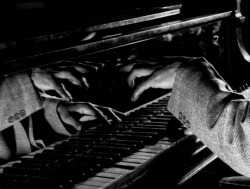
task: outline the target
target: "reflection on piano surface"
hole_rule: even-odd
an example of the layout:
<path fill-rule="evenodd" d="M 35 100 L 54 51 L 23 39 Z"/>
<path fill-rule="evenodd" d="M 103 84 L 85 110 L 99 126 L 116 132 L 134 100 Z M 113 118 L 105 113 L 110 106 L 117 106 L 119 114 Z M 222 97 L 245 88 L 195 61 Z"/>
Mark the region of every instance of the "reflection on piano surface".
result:
<path fill-rule="evenodd" d="M 153 89 L 144 93 L 138 102 L 134 103 L 130 101 L 131 91 L 126 82 L 126 74 L 118 72 L 120 66 L 133 62 L 138 64 L 143 63 L 165 62 L 166 56 L 203 56 L 207 58 L 230 84 L 237 88 L 236 82 L 238 78 L 238 71 L 232 63 L 237 58 L 235 48 L 230 48 L 236 44 L 230 31 L 234 25 L 234 8 L 228 5 L 222 9 L 220 5 L 214 10 L 205 11 L 203 15 L 198 11 L 188 14 L 189 7 L 195 4 L 184 4 L 183 9 L 179 1 L 174 5 L 171 0 L 171 6 L 156 7 L 152 10 L 144 9 L 132 9 L 137 11 L 135 15 L 124 15 L 120 17 L 99 19 L 93 18 L 84 25 L 74 25 L 66 31 L 64 27 L 59 30 L 44 31 L 38 35 L 22 36 L 25 32 L 15 35 L 12 39 L 11 32 L 7 39 L 1 36 L 0 52 L 1 76 L 37 67 L 46 66 L 53 64 L 81 64 L 93 70 L 85 76 L 91 85 L 88 91 L 80 91 L 75 85 L 71 89 L 76 92 L 73 96 L 75 100 L 92 102 L 98 104 L 111 107 L 122 112 L 126 115 L 121 122 L 114 122 L 109 126 L 101 122 L 95 122 L 89 123 L 89 128 L 66 139 L 52 144 L 44 149 L 27 155 L 1 166 L 0 183 L 0 188 L 6 189 L 31 188 L 48 188 L 63 189 L 67 188 L 84 189 L 107 188 L 151 188 L 156 187 L 155 183 L 160 186 L 172 188 L 179 187 L 184 189 L 186 185 L 195 188 L 201 172 L 213 163 L 217 164 L 217 158 L 191 133 L 187 134 L 185 128 L 167 111 L 167 102 L 171 91 Z M 212 180 L 205 173 L 207 186 L 213 185 L 221 175 Z M 91 39 L 85 41 L 81 40 L 90 32 L 96 32 Z M 241 60 L 237 59 L 240 64 L 244 65 Z"/>

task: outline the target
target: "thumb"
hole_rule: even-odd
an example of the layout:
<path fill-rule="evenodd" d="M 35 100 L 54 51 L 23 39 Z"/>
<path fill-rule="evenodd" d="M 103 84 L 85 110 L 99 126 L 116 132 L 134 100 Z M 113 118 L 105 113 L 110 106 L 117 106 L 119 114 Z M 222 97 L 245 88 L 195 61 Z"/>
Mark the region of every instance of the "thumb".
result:
<path fill-rule="evenodd" d="M 78 131 L 82 130 L 81 129 L 81 124 L 72 117 L 69 113 L 65 111 L 61 111 L 60 114 L 61 119 L 64 123 L 69 125 L 73 127 Z"/>
<path fill-rule="evenodd" d="M 150 88 L 150 80 L 147 80 L 139 84 L 138 85 L 135 90 L 133 94 L 132 95 L 131 99 L 133 102 L 137 101 L 140 95 L 146 90 Z"/>

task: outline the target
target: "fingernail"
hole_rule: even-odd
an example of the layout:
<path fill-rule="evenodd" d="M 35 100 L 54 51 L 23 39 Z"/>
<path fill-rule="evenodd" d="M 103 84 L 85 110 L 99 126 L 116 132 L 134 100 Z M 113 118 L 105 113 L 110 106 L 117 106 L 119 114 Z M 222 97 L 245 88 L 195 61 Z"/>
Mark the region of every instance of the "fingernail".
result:
<path fill-rule="evenodd" d="M 66 97 L 66 101 L 70 102 L 72 99 L 70 97 Z"/>
<path fill-rule="evenodd" d="M 131 99 L 133 102 L 137 101 L 138 97 L 137 99 L 137 96 L 133 95 Z"/>
<path fill-rule="evenodd" d="M 134 97 L 131 97 L 131 101 L 134 102 Z"/>
<path fill-rule="evenodd" d="M 134 86 L 134 81 L 130 82 L 130 87 L 133 88 Z"/>
<path fill-rule="evenodd" d="M 89 87 L 88 83 L 86 79 L 87 78 L 82 77 L 82 80 L 88 90 Z"/>
<path fill-rule="evenodd" d="M 76 82 L 78 81 L 71 80 L 71 82 L 75 85 L 80 85 L 81 87 L 81 83 Z"/>
<path fill-rule="evenodd" d="M 81 131 L 82 126 L 80 125 L 79 124 L 78 128 L 75 128 L 79 131 Z"/>

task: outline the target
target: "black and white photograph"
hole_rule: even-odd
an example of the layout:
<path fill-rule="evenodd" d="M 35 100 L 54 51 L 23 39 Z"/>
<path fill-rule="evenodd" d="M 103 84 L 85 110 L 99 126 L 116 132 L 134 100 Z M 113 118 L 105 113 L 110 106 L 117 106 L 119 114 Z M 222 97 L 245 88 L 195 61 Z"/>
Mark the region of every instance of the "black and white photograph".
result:
<path fill-rule="evenodd" d="M 0 6 L 0 189 L 233 189 L 250 188 L 250 8 L 248 0 L 158 0 L 150 1 L 128 0 L 111 1 L 83 0 L 1 0 Z"/>

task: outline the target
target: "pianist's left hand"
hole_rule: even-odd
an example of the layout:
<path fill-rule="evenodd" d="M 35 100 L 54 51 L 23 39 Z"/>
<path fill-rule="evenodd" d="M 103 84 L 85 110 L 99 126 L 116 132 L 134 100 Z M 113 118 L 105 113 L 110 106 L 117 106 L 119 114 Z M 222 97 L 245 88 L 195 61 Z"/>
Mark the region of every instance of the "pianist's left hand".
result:
<path fill-rule="evenodd" d="M 99 119 L 101 121 L 106 124 L 111 124 L 111 121 L 120 121 L 122 116 L 124 116 L 124 114 L 120 112 L 109 107 L 102 106 L 87 102 L 81 102 L 83 103 L 77 102 L 65 102 L 63 101 L 59 104 L 58 109 L 58 113 L 60 117 L 60 118 L 65 124 L 70 125 L 76 129 L 78 131 L 84 129 L 84 122 L 88 122 L 90 121 Z"/>
<path fill-rule="evenodd" d="M 33 81 L 35 86 L 42 91 L 41 95 L 46 95 L 46 91 L 55 91 L 60 97 L 61 98 L 66 101 L 71 101 L 72 99 L 71 91 L 67 90 L 67 89 L 64 84 L 65 79 L 71 83 L 71 84 L 80 86 L 82 88 L 88 88 L 88 83 L 83 75 L 88 72 L 88 69 L 80 66 L 81 65 L 67 65 L 69 66 L 61 65 L 51 67 L 47 68 L 34 68 L 32 71 L 31 77 Z"/>

